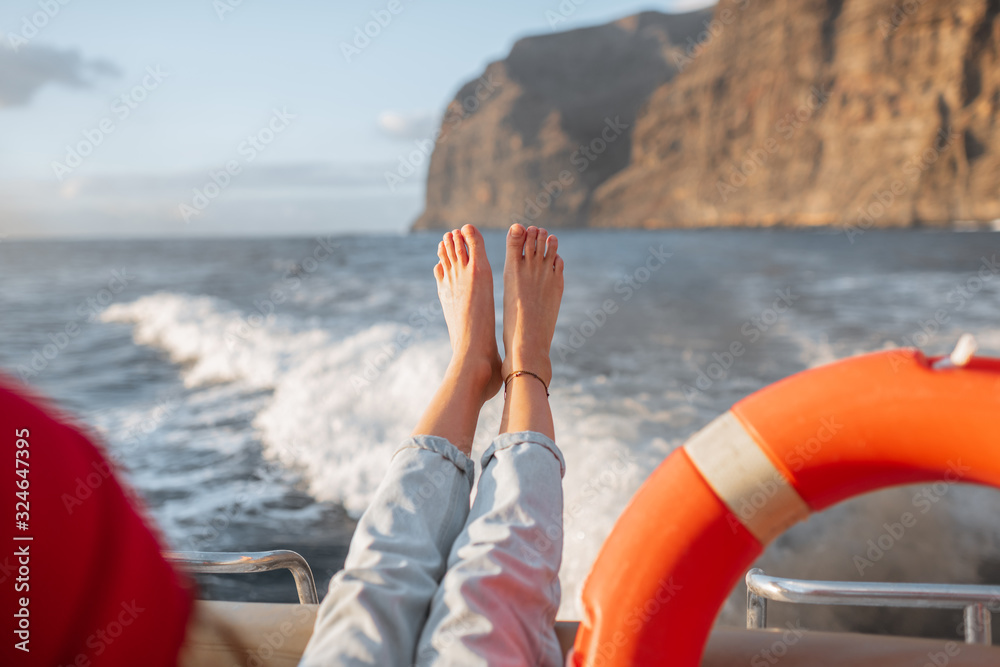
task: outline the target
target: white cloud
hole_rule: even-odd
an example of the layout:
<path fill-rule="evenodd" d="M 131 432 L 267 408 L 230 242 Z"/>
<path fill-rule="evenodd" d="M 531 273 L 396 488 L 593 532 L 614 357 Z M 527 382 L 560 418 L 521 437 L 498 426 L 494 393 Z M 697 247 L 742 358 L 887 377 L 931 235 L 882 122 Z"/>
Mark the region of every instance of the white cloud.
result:
<path fill-rule="evenodd" d="M 438 113 L 427 111 L 421 111 L 405 113 L 386 111 L 378 116 L 377 123 L 379 130 L 385 135 L 393 139 L 406 141 L 430 138 L 439 123 Z"/>

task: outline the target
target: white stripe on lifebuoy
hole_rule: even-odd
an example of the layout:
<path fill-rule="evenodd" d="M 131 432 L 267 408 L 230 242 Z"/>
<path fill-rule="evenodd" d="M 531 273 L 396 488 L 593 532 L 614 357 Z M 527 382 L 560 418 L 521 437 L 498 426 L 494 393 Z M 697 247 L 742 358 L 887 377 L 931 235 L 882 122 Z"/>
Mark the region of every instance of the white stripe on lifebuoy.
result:
<path fill-rule="evenodd" d="M 811 510 L 786 477 L 772 462 L 733 414 L 728 411 L 693 436 L 684 446 L 684 450 L 706 482 L 732 513 L 761 544 L 765 545 L 793 525 L 809 516 Z"/>

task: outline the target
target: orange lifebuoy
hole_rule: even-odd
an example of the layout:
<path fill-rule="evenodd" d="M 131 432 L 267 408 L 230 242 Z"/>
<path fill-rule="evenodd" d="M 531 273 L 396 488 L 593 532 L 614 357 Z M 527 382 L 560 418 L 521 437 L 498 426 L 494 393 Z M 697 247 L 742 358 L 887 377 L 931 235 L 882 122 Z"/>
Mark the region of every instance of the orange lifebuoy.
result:
<path fill-rule="evenodd" d="M 796 521 L 850 497 L 889 486 L 947 479 L 1000 487 L 1000 360 L 975 358 L 960 368 L 938 364 L 913 349 L 863 355 L 791 376 L 742 400 L 668 457 L 639 489 L 608 537 L 583 588 L 584 613 L 571 661 L 576 666 L 669 664 L 675 667 L 698 666 L 711 625 L 728 593 L 766 545 Z"/>

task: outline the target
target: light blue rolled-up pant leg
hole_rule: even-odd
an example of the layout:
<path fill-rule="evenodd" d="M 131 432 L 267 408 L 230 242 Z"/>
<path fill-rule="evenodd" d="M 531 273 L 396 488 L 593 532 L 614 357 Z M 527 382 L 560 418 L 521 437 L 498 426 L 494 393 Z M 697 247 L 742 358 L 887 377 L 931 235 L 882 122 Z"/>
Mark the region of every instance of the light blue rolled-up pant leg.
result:
<path fill-rule="evenodd" d="M 418 644 L 417 665 L 491 666 L 562 665 L 562 655 L 553 627 L 561 596 L 558 575 L 562 553 L 562 479 L 565 469 L 564 457 L 551 439 L 533 431 L 499 435 L 482 457 L 483 470 L 466 526 L 456 539 L 448 559 L 448 569 L 432 601 L 430 613 Z"/>
<path fill-rule="evenodd" d="M 319 609 L 314 632 L 300 663 L 301 667 L 326 667 L 355 665 L 402 666 L 412 665 L 417 641 L 426 620 L 431 600 L 444 574 L 451 545 L 466 524 L 474 469 L 473 462 L 445 439 L 432 436 L 417 436 L 406 441 L 396 452 L 372 502 L 358 523 L 343 570 L 332 579 L 328 593 Z"/>

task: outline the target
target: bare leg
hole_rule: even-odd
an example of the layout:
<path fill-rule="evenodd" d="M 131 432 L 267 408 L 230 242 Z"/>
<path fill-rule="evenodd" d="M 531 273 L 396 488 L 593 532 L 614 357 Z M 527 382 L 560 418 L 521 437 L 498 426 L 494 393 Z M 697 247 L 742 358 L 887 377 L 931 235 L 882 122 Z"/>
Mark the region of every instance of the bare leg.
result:
<path fill-rule="evenodd" d="M 530 375 L 523 375 L 512 379 L 508 385 L 500 433 L 527 431 L 539 432 L 554 440 L 554 428 L 546 392 L 552 378 L 552 367 L 549 355 L 563 290 L 563 259 L 557 255 L 558 241 L 545 230 L 514 224 L 508 233 L 506 261 L 504 271 L 504 317 L 503 336 L 506 357 L 501 367 L 504 379 L 513 371 L 525 370 L 539 375 L 546 385 Z"/>
<path fill-rule="evenodd" d="M 558 575 L 562 552 L 562 477 L 566 464 L 553 439 L 553 425 L 544 384 L 532 376 L 519 376 L 509 383 L 502 431 L 484 454 L 476 497 L 464 528 L 455 539 L 447 561 L 448 568 L 431 602 L 429 616 L 418 643 L 417 666 L 487 667 L 493 665 L 534 665 L 554 667 L 563 664 L 553 625 L 560 598 Z M 513 226 L 508 236 L 504 283 L 504 336 L 507 358 L 503 363 L 503 373 L 521 370 L 537 373 L 547 385 L 552 375 L 549 353 L 563 288 L 563 262 L 556 254 L 556 240 L 543 230 Z"/>
<path fill-rule="evenodd" d="M 395 665 L 412 665 L 415 648 L 433 597 L 446 570 L 450 549 L 467 521 L 474 466 L 468 456 L 481 406 L 501 387 L 500 360 L 496 347 L 492 273 L 484 251 L 482 235 L 468 224 L 460 231 L 448 232 L 439 248 L 440 262 L 434 270 L 454 354 L 444 380 L 412 436 L 396 451 L 368 509 L 358 523 L 343 570 L 336 575 L 319 610 L 315 628 L 300 667 Z"/>
<path fill-rule="evenodd" d="M 462 229 L 447 233 L 438 249 L 439 262 L 434 269 L 438 290 L 449 332 L 453 354 L 443 382 L 414 430 L 413 435 L 431 435 L 445 438 L 466 454 L 470 454 L 478 417 L 484 403 L 498 392 L 501 385 L 500 361 L 495 338 L 495 319 L 492 272 L 486 254 L 482 235 L 473 225 L 465 225 Z"/>

